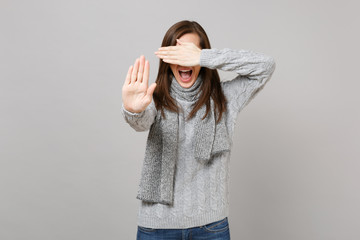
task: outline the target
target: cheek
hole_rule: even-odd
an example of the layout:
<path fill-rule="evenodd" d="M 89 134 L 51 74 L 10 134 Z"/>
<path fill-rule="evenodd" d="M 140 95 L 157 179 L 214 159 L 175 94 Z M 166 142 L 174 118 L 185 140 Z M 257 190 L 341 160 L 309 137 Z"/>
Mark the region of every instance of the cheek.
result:
<path fill-rule="evenodd" d="M 201 69 L 201 67 L 196 67 L 195 70 L 196 74 L 198 75 Z"/>
<path fill-rule="evenodd" d="M 172 64 L 170 64 L 170 67 L 174 75 L 176 74 L 176 66 Z"/>

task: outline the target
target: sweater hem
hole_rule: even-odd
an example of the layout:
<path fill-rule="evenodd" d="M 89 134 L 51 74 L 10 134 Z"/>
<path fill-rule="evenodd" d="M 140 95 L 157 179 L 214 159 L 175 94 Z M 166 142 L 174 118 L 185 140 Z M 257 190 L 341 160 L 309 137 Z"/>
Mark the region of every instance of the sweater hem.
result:
<path fill-rule="evenodd" d="M 181 216 L 177 217 L 178 216 L 171 215 L 165 218 L 161 218 L 154 216 L 147 216 L 139 214 L 137 222 L 138 226 L 142 227 L 158 229 L 183 229 L 197 227 L 205 225 L 213 222 L 218 221 L 226 217 L 228 217 L 229 213 L 229 206 L 225 206 L 220 209 L 206 212 L 206 213 L 190 217 L 185 216 Z"/>

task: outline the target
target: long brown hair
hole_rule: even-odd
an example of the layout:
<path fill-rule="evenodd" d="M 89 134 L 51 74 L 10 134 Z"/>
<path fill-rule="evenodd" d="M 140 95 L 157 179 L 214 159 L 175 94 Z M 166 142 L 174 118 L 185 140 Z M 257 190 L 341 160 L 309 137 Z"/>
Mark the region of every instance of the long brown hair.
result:
<path fill-rule="evenodd" d="M 222 115 L 226 110 L 226 99 L 222 91 L 219 75 L 216 69 L 210 69 L 203 66 L 198 74 L 201 75 L 203 82 L 201 86 L 201 93 L 197 102 L 193 105 L 193 109 L 189 114 L 188 119 L 192 118 L 199 109 L 206 103 L 206 112 L 203 119 L 207 116 L 210 110 L 210 96 L 213 100 L 215 113 L 217 117 L 217 122 L 221 120 Z M 170 89 L 172 72 L 169 64 L 160 59 L 158 74 L 156 80 L 157 86 L 154 92 L 153 97 L 156 108 L 161 111 L 162 116 L 164 117 L 164 108 L 174 112 L 179 112 L 179 108 L 174 100 L 170 95 Z M 170 27 L 164 37 L 161 46 L 176 46 L 176 40 L 185 34 L 190 33 L 195 33 L 199 36 L 201 49 L 209 49 L 211 48 L 209 40 L 205 31 L 197 22 L 184 20 L 177 23 Z"/>

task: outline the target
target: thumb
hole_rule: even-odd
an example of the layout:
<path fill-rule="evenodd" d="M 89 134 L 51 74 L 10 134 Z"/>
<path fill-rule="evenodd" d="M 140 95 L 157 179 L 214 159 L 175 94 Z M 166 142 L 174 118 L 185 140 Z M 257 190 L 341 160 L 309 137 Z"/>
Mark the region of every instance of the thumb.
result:
<path fill-rule="evenodd" d="M 157 85 L 158 84 L 154 83 L 150 85 L 147 90 L 147 95 L 151 97 L 152 97 L 154 91 Z"/>

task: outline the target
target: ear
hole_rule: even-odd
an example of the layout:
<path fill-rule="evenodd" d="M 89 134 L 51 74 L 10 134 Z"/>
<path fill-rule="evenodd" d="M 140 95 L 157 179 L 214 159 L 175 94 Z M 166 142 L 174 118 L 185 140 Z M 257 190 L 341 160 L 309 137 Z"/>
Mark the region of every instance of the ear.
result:
<path fill-rule="evenodd" d="M 176 39 L 176 40 L 179 45 L 182 45 L 182 42 L 178 39 Z"/>

